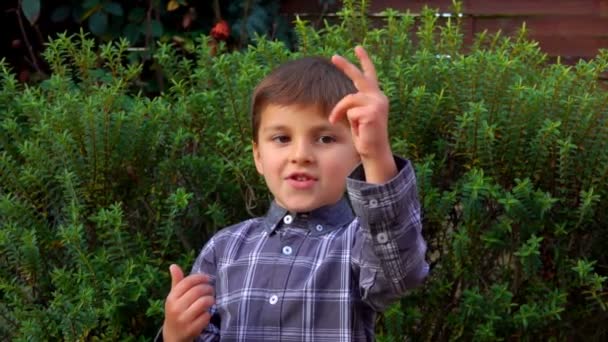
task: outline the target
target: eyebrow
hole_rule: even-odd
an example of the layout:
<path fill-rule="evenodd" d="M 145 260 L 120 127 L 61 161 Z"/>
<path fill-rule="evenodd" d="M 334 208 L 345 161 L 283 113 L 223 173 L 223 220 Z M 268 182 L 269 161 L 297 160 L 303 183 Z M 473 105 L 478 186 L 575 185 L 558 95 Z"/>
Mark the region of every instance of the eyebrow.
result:
<path fill-rule="evenodd" d="M 313 126 L 310 131 L 316 132 L 329 131 L 333 131 L 333 125 L 329 124 L 324 124 Z M 266 127 L 261 131 L 265 132 L 270 131 L 277 131 L 290 130 L 289 126 L 283 125 L 273 125 L 271 126 Z"/>
<path fill-rule="evenodd" d="M 261 130 L 264 132 L 269 131 L 279 131 L 288 129 L 288 127 L 284 125 L 274 125 L 272 126 L 265 127 Z"/>

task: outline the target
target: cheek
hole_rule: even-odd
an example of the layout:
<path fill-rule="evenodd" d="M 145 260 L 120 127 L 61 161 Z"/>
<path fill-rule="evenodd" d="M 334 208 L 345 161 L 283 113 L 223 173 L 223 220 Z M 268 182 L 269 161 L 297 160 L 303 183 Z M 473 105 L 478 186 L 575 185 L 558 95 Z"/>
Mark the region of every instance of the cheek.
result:
<path fill-rule="evenodd" d="M 268 172 L 278 171 L 280 169 L 281 165 L 280 159 L 279 155 L 275 152 L 266 152 L 263 159 L 262 163 L 264 167 L 264 169 Z"/>
<path fill-rule="evenodd" d="M 346 151 L 345 153 L 336 158 L 328 159 L 328 166 L 326 171 L 334 176 L 339 176 L 345 178 L 352 172 L 355 167 L 359 164 L 358 155 L 348 155 Z"/>
<path fill-rule="evenodd" d="M 344 164 L 348 171 L 352 171 L 360 162 L 360 157 L 357 151 L 356 151 L 354 147 L 350 148 L 346 151 L 344 151 Z"/>

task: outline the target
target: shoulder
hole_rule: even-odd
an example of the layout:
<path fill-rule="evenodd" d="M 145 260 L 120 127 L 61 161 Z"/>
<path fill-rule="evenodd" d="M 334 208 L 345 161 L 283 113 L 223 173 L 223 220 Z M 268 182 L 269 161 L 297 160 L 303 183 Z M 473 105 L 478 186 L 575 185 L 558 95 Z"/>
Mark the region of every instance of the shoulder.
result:
<path fill-rule="evenodd" d="M 201 250 L 193 267 L 193 272 L 200 272 L 213 274 L 212 270 L 218 261 L 218 258 L 222 258 L 226 252 L 235 246 L 243 242 L 252 239 L 252 237 L 257 235 L 256 231 L 263 231 L 262 226 L 263 218 L 252 218 L 224 228 L 215 233 L 204 245 Z"/>
<path fill-rule="evenodd" d="M 216 245 L 225 243 L 232 240 L 245 238 L 250 236 L 260 234 L 263 230 L 263 217 L 256 217 L 232 225 L 227 227 L 223 228 L 213 235 L 209 242 L 210 243 Z"/>

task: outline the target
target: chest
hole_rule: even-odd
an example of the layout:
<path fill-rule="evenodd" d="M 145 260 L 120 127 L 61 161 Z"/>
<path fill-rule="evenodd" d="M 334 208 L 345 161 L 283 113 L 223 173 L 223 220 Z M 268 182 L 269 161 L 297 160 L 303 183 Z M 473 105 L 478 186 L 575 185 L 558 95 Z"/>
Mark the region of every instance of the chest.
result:
<path fill-rule="evenodd" d="M 248 241 L 241 241 L 229 247 L 223 254 L 217 266 L 218 283 L 216 290 L 219 297 L 223 293 L 233 293 L 249 289 L 263 290 L 308 291 L 338 291 L 342 289 L 348 284 L 351 273 L 350 261 L 351 257 L 351 239 L 348 231 L 336 231 L 322 235 L 316 235 L 309 230 L 294 228 L 277 231 L 271 234 L 262 234 L 259 238 Z"/>
<path fill-rule="evenodd" d="M 356 268 L 352 267 L 353 233 L 347 229 L 318 234 L 311 230 L 285 229 L 270 235 L 262 235 L 237 241 L 226 246 L 216 261 L 216 305 L 221 321 L 222 338 L 228 340 L 250 340 L 261 341 L 294 340 L 327 341 L 344 340 L 368 340 L 370 329 L 373 323 L 373 312 L 365 309 L 358 290 Z"/>

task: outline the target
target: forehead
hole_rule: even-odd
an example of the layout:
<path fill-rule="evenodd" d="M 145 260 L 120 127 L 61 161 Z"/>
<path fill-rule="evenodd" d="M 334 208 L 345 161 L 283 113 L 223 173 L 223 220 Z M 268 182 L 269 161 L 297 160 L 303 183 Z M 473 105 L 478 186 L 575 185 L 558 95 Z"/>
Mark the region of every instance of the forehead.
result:
<path fill-rule="evenodd" d="M 296 127 L 319 126 L 325 126 L 329 129 L 334 128 L 342 128 L 343 124 L 331 124 L 328 119 L 329 115 L 318 106 L 311 105 L 307 106 L 299 105 L 282 105 L 268 104 L 260 113 L 260 128 L 263 129 L 278 125 L 291 127 L 292 126 Z"/>
<path fill-rule="evenodd" d="M 280 122 L 284 124 L 296 123 L 302 121 L 327 121 L 328 115 L 315 106 L 287 105 L 280 105 L 270 104 L 265 106 L 260 113 L 260 122 L 262 126 L 272 125 Z"/>

